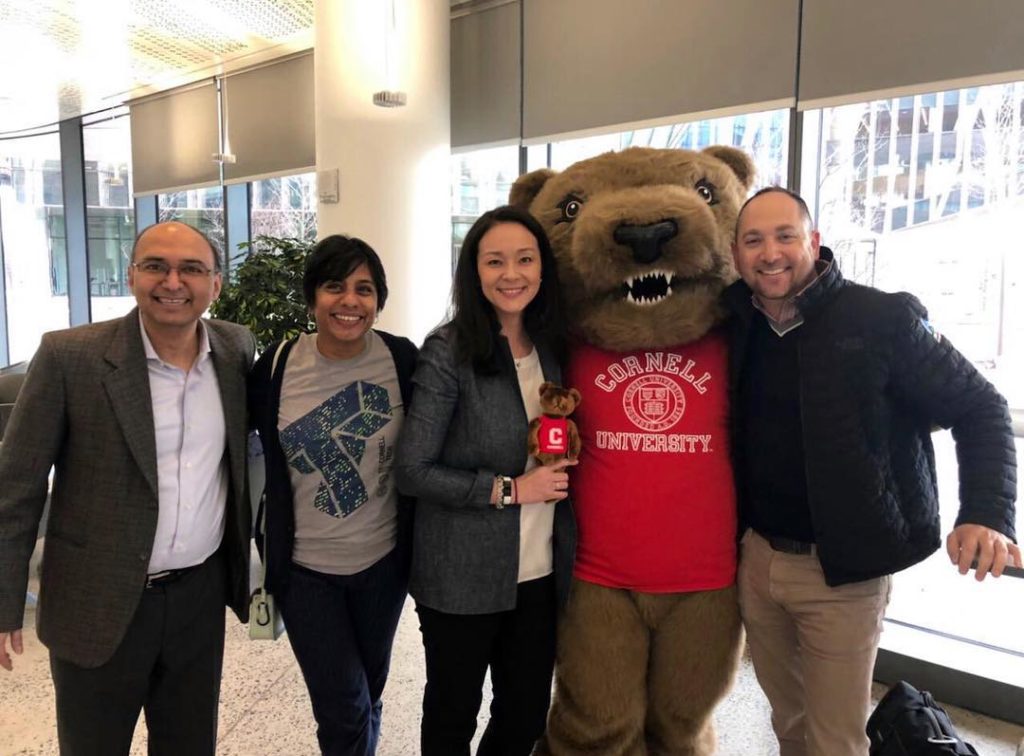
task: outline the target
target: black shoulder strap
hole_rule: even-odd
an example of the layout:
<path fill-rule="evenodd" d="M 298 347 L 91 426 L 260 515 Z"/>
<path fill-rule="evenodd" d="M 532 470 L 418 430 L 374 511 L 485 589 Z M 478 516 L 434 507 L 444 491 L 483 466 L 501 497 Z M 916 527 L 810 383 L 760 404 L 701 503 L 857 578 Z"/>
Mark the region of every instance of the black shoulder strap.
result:
<path fill-rule="evenodd" d="M 297 342 L 298 337 L 292 339 L 283 341 L 277 346 L 271 365 L 270 372 L 270 385 L 271 407 L 280 408 L 280 397 L 283 377 L 290 352 Z"/>
<path fill-rule="evenodd" d="M 398 337 L 383 331 L 375 330 L 385 343 L 392 354 L 395 364 L 403 405 L 408 408 L 411 400 L 412 388 L 412 375 L 414 371 L 418 351 L 411 341 L 402 337 Z"/>

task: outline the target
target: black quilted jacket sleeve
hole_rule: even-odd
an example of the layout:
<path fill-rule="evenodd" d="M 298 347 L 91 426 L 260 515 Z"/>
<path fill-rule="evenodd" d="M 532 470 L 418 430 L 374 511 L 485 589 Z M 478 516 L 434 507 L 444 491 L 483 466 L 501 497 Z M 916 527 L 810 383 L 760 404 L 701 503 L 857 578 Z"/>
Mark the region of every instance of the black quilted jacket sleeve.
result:
<path fill-rule="evenodd" d="M 956 445 L 959 468 L 961 506 L 956 524 L 969 523 L 987 526 L 1015 539 L 1016 457 L 1010 416 L 1006 400 L 948 340 L 936 332 L 927 321 L 925 308 L 910 294 L 902 294 L 892 298 L 903 303 L 891 309 L 888 327 L 893 346 L 890 378 L 902 401 L 919 408 L 923 416 L 944 428 L 951 429 Z"/>

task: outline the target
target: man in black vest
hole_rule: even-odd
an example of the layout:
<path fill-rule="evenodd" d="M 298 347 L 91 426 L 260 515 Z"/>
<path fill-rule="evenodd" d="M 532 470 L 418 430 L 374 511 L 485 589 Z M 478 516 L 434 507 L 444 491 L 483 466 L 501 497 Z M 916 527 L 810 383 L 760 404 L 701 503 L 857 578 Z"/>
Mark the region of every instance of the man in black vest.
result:
<path fill-rule="evenodd" d="M 952 428 L 959 462 L 961 504 L 956 524 L 946 540 L 948 557 L 963 575 L 973 567 L 978 581 L 1022 560 L 1014 532 L 1016 477 L 1014 440 L 1006 401 L 971 364 L 929 325 L 925 308 L 909 293 L 890 294 L 845 281 L 813 226 L 804 200 L 787 190 L 773 186 L 754 195 L 740 211 L 732 254 L 742 279 L 727 289 L 723 298 L 732 313 L 730 387 L 734 421 L 733 444 L 743 535 L 738 579 L 740 603 L 756 674 L 772 706 L 772 722 L 783 756 L 863 756 L 869 752 L 865 726 L 870 700 L 870 683 L 893 573 L 922 561 L 941 545 L 932 428 Z"/>

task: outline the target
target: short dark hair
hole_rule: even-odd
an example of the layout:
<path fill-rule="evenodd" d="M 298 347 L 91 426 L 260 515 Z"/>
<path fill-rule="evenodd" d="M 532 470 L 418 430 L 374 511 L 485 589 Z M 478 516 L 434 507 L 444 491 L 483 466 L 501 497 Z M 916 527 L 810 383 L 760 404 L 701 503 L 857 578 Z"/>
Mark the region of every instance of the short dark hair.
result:
<path fill-rule="evenodd" d="M 148 226 L 137 233 L 132 245 L 130 261 L 134 263 L 138 245 L 143 236 L 149 231 L 159 226 L 169 223 L 176 223 L 185 226 L 194 232 L 204 240 L 209 247 L 214 261 L 214 271 L 220 274 L 223 270 L 222 257 L 222 253 L 219 247 L 211 237 L 200 229 L 178 220 L 167 220 Z"/>
<path fill-rule="evenodd" d="M 541 281 L 537 294 L 524 310 L 524 326 L 531 339 L 543 339 L 560 360 L 565 356 L 565 325 L 557 266 L 549 240 L 540 223 L 524 209 L 506 205 L 490 210 L 479 217 L 466 234 L 458 257 L 453 284 L 451 325 L 454 329 L 456 352 L 460 359 L 472 362 L 478 371 L 492 372 L 498 369 L 496 341 L 500 328 L 493 306 L 484 296 L 477 267 L 477 261 L 482 237 L 495 226 L 504 223 L 514 223 L 522 226 L 535 237 L 540 255 Z"/>
<path fill-rule="evenodd" d="M 738 237 L 738 232 L 741 218 L 744 211 L 751 202 L 761 196 L 770 193 L 781 193 L 786 195 L 796 202 L 807 225 L 809 230 L 813 230 L 814 224 L 808 206 L 803 198 L 795 192 L 787 188 L 776 185 L 765 187 L 759 190 L 746 200 L 738 212 L 736 222 L 734 233 L 734 242 Z"/>
<path fill-rule="evenodd" d="M 388 292 L 385 271 L 379 256 L 367 243 L 360 239 L 339 234 L 335 234 L 326 237 L 314 245 L 306 259 L 303 280 L 303 291 L 305 302 L 310 309 L 315 305 L 317 288 L 329 281 L 343 281 L 365 262 L 369 270 L 377 293 L 377 312 L 383 311 Z"/>

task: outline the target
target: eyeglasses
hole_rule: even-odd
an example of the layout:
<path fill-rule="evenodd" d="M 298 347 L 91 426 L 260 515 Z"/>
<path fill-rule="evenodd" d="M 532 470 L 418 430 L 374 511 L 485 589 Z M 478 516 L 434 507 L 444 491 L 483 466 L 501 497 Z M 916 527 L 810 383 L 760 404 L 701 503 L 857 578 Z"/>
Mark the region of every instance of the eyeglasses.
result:
<path fill-rule="evenodd" d="M 200 262 L 192 261 L 187 261 L 177 266 L 173 266 L 161 259 L 146 259 L 130 264 L 141 273 L 150 276 L 164 278 L 168 276 L 172 270 L 178 273 L 179 278 L 196 280 L 210 277 L 215 271 Z"/>

